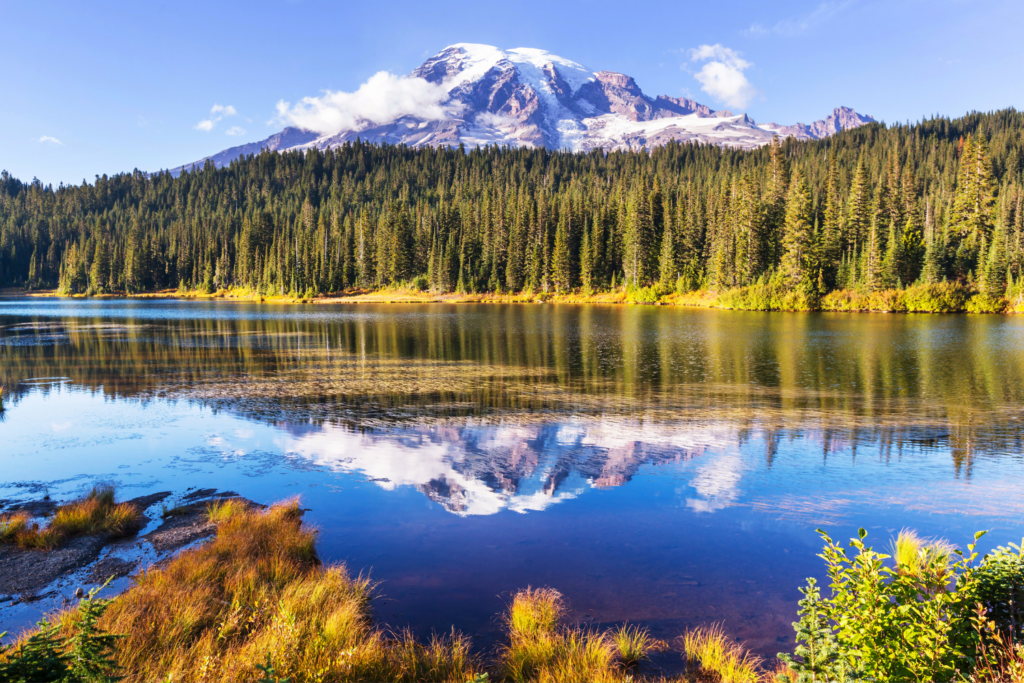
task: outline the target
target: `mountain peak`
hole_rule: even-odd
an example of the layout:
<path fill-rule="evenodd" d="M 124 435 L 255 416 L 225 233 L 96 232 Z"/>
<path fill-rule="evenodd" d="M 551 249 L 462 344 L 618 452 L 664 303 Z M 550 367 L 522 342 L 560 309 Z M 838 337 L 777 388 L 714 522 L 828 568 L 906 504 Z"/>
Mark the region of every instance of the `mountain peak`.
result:
<path fill-rule="evenodd" d="M 240 156 L 261 151 L 332 147 L 358 138 L 376 143 L 398 143 L 413 146 L 476 146 L 492 144 L 576 150 L 650 149 L 673 141 L 706 143 L 748 149 L 764 145 L 777 135 L 816 140 L 875 120 L 848 107 L 836 107 L 828 117 L 809 124 L 759 125 L 746 115 L 713 109 L 692 99 L 666 96 L 648 97 L 632 77 L 615 71 L 593 71 L 578 63 L 542 49 L 525 47 L 506 49 L 478 43 L 458 43 L 448 46 L 423 62 L 407 76 L 429 82 L 442 100 L 429 116 L 413 105 L 385 119 L 366 117 L 359 125 L 327 134 L 291 127 L 263 141 L 237 146 L 195 163 L 200 166 L 208 159 L 219 167 Z"/>

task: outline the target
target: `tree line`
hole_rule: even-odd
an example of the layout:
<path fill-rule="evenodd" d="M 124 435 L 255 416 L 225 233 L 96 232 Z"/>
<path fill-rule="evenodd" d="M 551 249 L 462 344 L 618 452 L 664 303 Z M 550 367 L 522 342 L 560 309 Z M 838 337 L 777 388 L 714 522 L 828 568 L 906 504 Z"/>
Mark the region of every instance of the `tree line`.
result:
<path fill-rule="evenodd" d="M 721 291 L 764 282 L 818 295 L 838 289 L 874 291 L 920 283 L 959 281 L 997 298 L 1020 281 L 1024 256 L 1024 115 L 1012 109 L 889 126 L 873 124 L 817 141 L 778 140 L 750 151 L 674 142 L 653 150 L 579 153 L 502 147 L 417 149 L 356 141 L 333 149 L 251 155 L 218 169 L 209 164 L 180 174 L 133 172 L 57 188 L 0 174 L 0 287 L 57 288 L 65 294 L 241 287 L 267 294 L 303 295 L 404 285 L 459 292 L 590 292 L 622 287 Z"/>

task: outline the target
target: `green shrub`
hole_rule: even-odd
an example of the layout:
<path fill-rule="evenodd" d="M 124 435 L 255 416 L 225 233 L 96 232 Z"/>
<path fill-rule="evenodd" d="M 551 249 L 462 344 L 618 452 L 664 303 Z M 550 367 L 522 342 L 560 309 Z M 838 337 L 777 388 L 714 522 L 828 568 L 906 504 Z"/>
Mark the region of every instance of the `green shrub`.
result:
<path fill-rule="evenodd" d="M 638 287 L 628 284 L 626 292 L 627 302 L 635 304 L 653 304 L 658 302 L 659 298 L 657 287 L 653 285 L 648 287 Z"/>
<path fill-rule="evenodd" d="M 821 555 L 828 565 L 831 595 L 819 601 L 813 582 L 805 589 L 801 622 L 795 624 L 800 642 L 796 652 L 802 659 L 791 666 L 801 676 L 841 661 L 852 670 L 824 680 L 849 680 L 848 673 L 857 678 L 880 681 L 952 681 L 962 671 L 969 670 L 982 648 L 981 629 L 977 628 L 975 606 L 979 584 L 974 543 L 970 544 L 966 555 L 942 542 L 925 542 L 912 533 L 901 533 L 892 555 L 879 553 L 864 544 L 865 529 L 849 544 L 857 553 L 851 556 L 820 529 L 826 547 Z M 835 661 L 826 653 L 833 639 L 840 659 Z M 984 534 L 975 534 L 974 542 Z"/>
<path fill-rule="evenodd" d="M 784 310 L 789 311 L 804 311 L 817 310 L 820 306 L 820 299 L 813 287 L 804 285 L 793 287 L 774 278 L 762 277 L 755 284 L 728 290 L 719 294 L 716 302 L 720 307 L 739 310 L 766 311 Z"/>
<path fill-rule="evenodd" d="M 411 288 L 418 291 L 426 291 L 429 287 L 429 281 L 425 275 L 419 275 L 412 279 L 411 284 Z"/>
<path fill-rule="evenodd" d="M 908 311 L 915 312 L 923 312 L 940 313 L 964 311 L 971 291 L 965 286 L 957 282 L 941 282 L 930 284 L 921 284 L 906 288 L 904 296 Z"/>
<path fill-rule="evenodd" d="M 976 294 L 966 303 L 966 310 L 972 313 L 1001 313 L 1007 308 L 1007 302 L 1005 299 L 992 297 L 985 294 Z"/>
<path fill-rule="evenodd" d="M 992 620 L 1000 630 L 1009 635 L 1014 642 L 1020 642 L 1024 635 L 1023 613 L 1021 607 L 1021 602 L 1024 598 L 1024 551 L 1021 546 L 1011 543 L 1008 547 L 1000 546 L 987 556 L 977 570 L 977 584 L 976 599 L 982 603 L 986 609 L 986 617 Z"/>

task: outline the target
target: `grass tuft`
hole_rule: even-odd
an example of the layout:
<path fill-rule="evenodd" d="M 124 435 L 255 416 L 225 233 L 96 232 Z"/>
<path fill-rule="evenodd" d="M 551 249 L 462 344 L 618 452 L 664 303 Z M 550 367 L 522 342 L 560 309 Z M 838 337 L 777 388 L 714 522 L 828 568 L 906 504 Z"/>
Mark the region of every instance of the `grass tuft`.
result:
<path fill-rule="evenodd" d="M 183 552 L 165 566 L 149 568 L 137 576 L 135 585 L 112 602 L 100 624 L 105 632 L 122 634 L 117 647 L 118 672 L 128 683 L 160 680 L 218 682 L 262 680 L 264 667 L 273 667 L 274 676 L 297 683 L 312 681 L 431 681 L 464 683 L 483 671 L 470 652 L 470 640 L 455 632 L 420 643 L 410 633 L 386 634 L 374 625 L 370 614 L 374 585 L 367 576 L 350 576 L 344 566 L 322 566 L 314 550 L 315 532 L 302 525 L 299 500 L 292 500 L 258 511 L 238 501 L 224 501 L 210 507 L 210 518 L 217 520 L 217 534 L 208 544 Z"/>
<path fill-rule="evenodd" d="M 245 512 L 248 508 L 245 502 L 239 499 L 233 498 L 215 501 L 207 507 L 207 517 L 210 521 L 218 524 L 228 520 L 238 514 Z M 171 510 L 169 514 L 173 514 L 175 510 Z"/>
<path fill-rule="evenodd" d="M 892 555 L 899 569 L 904 572 L 915 575 L 925 571 L 940 573 L 947 571 L 954 551 L 953 546 L 946 541 L 942 540 L 921 538 L 915 531 L 907 529 L 901 530 L 893 544 Z"/>
<path fill-rule="evenodd" d="M 617 649 L 619 658 L 623 665 L 627 668 L 633 667 L 648 658 L 650 652 L 660 650 L 664 644 L 652 637 L 646 628 L 624 624 L 617 629 L 611 632 L 611 637 Z"/>
<path fill-rule="evenodd" d="M 687 661 L 697 665 L 700 669 L 718 677 L 720 681 L 732 683 L 757 683 L 760 679 L 761 660 L 747 651 L 727 636 L 720 624 L 687 631 L 681 638 Z"/>
<path fill-rule="evenodd" d="M 509 608 L 506 619 L 509 630 L 514 638 L 534 638 L 554 631 L 565 612 L 563 596 L 557 590 L 550 588 L 542 588 L 534 589 L 529 587 L 516 593 Z"/>
<path fill-rule="evenodd" d="M 88 534 L 107 533 L 117 537 L 126 536 L 138 530 L 141 525 L 141 512 L 136 506 L 125 503 L 116 504 L 114 489 L 109 486 L 97 486 L 84 498 L 59 506 L 45 527 L 41 529 L 38 524 L 30 524 L 30 517 L 25 513 L 0 516 L 0 542 L 16 544 L 24 548 L 37 549 L 53 549 L 68 539 Z"/>
<path fill-rule="evenodd" d="M 31 517 L 26 512 L 16 512 L 11 514 L 0 515 L 0 543 L 16 543 L 18 537 L 29 529 Z"/>
<path fill-rule="evenodd" d="M 499 664 L 502 678 L 515 682 L 556 683 L 562 681 L 592 681 L 597 683 L 623 680 L 625 670 L 647 658 L 649 652 L 661 648 L 662 644 L 649 636 L 648 630 L 626 625 L 615 631 L 602 632 L 578 626 L 567 626 L 560 623 L 566 611 L 564 599 L 558 591 L 550 588 L 528 588 L 515 593 L 504 618 L 509 631 L 509 645 L 501 651 Z"/>

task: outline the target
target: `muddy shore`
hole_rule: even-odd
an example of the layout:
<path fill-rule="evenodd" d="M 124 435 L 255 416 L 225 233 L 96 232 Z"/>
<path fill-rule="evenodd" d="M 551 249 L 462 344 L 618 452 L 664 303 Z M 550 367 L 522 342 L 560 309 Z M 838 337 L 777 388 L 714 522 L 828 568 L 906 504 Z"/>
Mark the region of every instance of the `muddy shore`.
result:
<path fill-rule="evenodd" d="M 115 538 L 108 534 L 95 534 L 74 538 L 54 550 L 25 549 L 12 545 L 0 545 L 0 631 L 14 632 L 33 623 L 36 616 L 61 608 L 71 603 L 77 593 L 111 581 L 105 596 L 119 593 L 129 586 L 129 576 L 149 566 L 167 561 L 180 551 L 212 536 L 217 527 L 207 519 L 206 512 L 209 505 L 220 500 L 239 499 L 254 507 L 263 507 L 230 491 L 220 493 L 214 489 L 197 489 L 176 497 L 168 490 L 124 501 L 138 507 L 143 513 L 141 531 L 128 537 Z M 43 500 L 17 502 L 0 500 L 0 513 L 25 511 L 42 523 L 58 505 L 57 501 Z"/>

